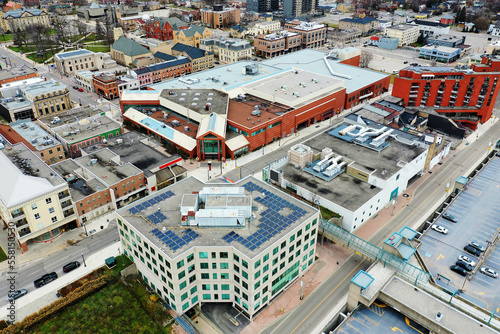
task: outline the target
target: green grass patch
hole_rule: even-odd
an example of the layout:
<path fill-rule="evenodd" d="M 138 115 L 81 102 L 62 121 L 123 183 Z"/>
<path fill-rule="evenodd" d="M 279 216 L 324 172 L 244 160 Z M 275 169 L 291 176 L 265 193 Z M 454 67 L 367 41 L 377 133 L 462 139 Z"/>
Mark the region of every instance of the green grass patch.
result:
<path fill-rule="evenodd" d="M 6 260 L 7 258 L 7 256 L 4 250 L 0 247 L 0 262 L 2 262 Z"/>
<path fill-rule="evenodd" d="M 85 48 L 86 49 L 87 49 L 94 52 L 110 52 L 110 47 L 106 46 L 90 46 L 86 45 Z"/>
<path fill-rule="evenodd" d="M 81 41 L 84 43 L 90 42 L 98 40 L 97 36 L 95 35 L 97 34 L 92 34 L 90 35 L 83 40 Z"/>
<path fill-rule="evenodd" d="M 26 57 L 37 62 L 38 63 L 43 63 L 48 59 L 50 59 L 53 55 L 52 51 L 51 50 L 47 50 L 44 54 L 44 56 L 42 57 L 38 57 L 36 52 L 29 55 Z M 55 53 L 57 53 L 61 50 L 56 50 Z"/>
<path fill-rule="evenodd" d="M 13 39 L 13 35 L 11 34 L 5 34 L 4 36 L 0 36 L 0 42 L 11 42 Z M 5 36 L 5 41 L 4 39 Z"/>
<path fill-rule="evenodd" d="M 322 218 L 326 220 L 330 220 L 332 218 L 339 218 L 341 217 L 339 214 L 332 211 L 322 206 L 320 206 L 320 211 Z"/>
<path fill-rule="evenodd" d="M 109 270 L 109 274 L 115 277 L 118 277 L 123 269 L 127 267 L 133 263 L 128 257 L 122 254 L 122 255 L 115 257 L 116 261 L 116 266 L 112 268 Z"/>
<path fill-rule="evenodd" d="M 116 283 L 107 287 L 56 315 L 49 320 L 33 329 L 30 333 L 132 333 L 136 334 L 149 333 L 168 333 L 162 325 L 168 322 L 171 318 L 159 301 L 151 301 L 149 292 L 144 287 L 139 280 L 134 280 L 130 284 Z"/>

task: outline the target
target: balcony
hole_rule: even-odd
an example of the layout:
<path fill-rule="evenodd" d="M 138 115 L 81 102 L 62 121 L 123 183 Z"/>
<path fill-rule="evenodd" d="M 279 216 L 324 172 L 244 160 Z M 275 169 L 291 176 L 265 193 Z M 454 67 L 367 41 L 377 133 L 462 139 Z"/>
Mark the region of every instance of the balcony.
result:
<path fill-rule="evenodd" d="M 410 94 L 409 96 L 410 98 L 414 98 L 418 97 L 418 94 Z"/>
<path fill-rule="evenodd" d="M 414 90 L 412 90 L 414 89 L 410 90 L 410 94 L 413 93 L 417 93 L 418 95 L 419 90 L 418 89 Z"/>
<path fill-rule="evenodd" d="M 484 99 L 485 97 L 485 95 L 479 95 L 478 98 L 480 99 Z"/>
<path fill-rule="evenodd" d="M 61 206 L 63 209 L 69 207 L 67 206 L 71 206 L 72 204 L 71 200 L 68 200 L 63 202 L 62 201 Z"/>
<path fill-rule="evenodd" d="M 442 94 L 444 93 L 444 91 L 440 89 L 437 91 L 437 93 Z"/>
<path fill-rule="evenodd" d="M 29 227 L 25 227 L 25 228 L 18 230 L 19 236 L 22 237 L 23 237 L 31 233 L 31 231 Z"/>
<path fill-rule="evenodd" d="M 16 227 L 18 228 L 27 224 L 29 223 L 27 222 L 26 218 L 22 218 L 24 219 L 21 219 L 17 221 L 16 222 Z"/>
<path fill-rule="evenodd" d="M 453 89 L 451 92 L 455 94 L 458 94 L 458 90 L 457 89 Z"/>
<path fill-rule="evenodd" d="M 75 214 L 73 208 L 72 208 L 68 210 L 65 210 L 63 213 L 63 214 L 66 219 L 68 217 Z"/>
<path fill-rule="evenodd" d="M 24 211 L 22 209 L 18 209 L 11 212 L 11 214 L 12 218 L 17 218 L 25 215 Z"/>
<path fill-rule="evenodd" d="M 62 191 L 64 192 L 59 192 L 58 197 L 60 200 L 64 198 L 69 197 L 70 195 L 69 191 Z"/>

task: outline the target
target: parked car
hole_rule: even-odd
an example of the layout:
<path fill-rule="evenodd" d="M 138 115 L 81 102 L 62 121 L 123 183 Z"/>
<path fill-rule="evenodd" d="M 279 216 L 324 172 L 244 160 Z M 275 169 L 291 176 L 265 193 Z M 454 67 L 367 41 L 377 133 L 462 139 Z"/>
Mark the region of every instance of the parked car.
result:
<path fill-rule="evenodd" d="M 463 268 L 459 266 L 455 265 L 451 265 L 453 266 L 450 266 L 450 270 L 451 270 L 463 276 L 465 276 L 467 275 L 467 271 Z"/>
<path fill-rule="evenodd" d="M 29 292 L 25 289 L 19 289 L 21 290 L 17 290 L 12 293 L 8 295 L 8 301 L 11 302 L 14 300 L 16 300 L 21 297 L 27 294 Z"/>
<path fill-rule="evenodd" d="M 443 226 L 437 225 L 433 225 L 431 228 L 435 231 L 443 234 L 447 234 L 448 233 L 448 229 L 444 228 Z"/>
<path fill-rule="evenodd" d="M 413 66 L 417 66 L 419 64 L 417 63 L 412 63 L 409 65 Z"/>
<path fill-rule="evenodd" d="M 80 92 L 81 92 L 85 91 L 81 88 L 78 88 L 79 93 Z"/>
<path fill-rule="evenodd" d="M 470 242 L 469 245 L 475 248 L 481 252 L 484 252 L 485 251 L 485 247 L 476 242 Z"/>
<path fill-rule="evenodd" d="M 77 86 L 73 86 L 73 89 L 78 90 L 80 88 Z"/>
<path fill-rule="evenodd" d="M 480 256 L 481 254 L 481 252 L 477 249 L 476 248 L 469 245 L 467 245 L 464 247 L 464 251 L 465 251 L 475 256 Z"/>
<path fill-rule="evenodd" d="M 404 61 L 404 64 L 408 64 L 408 61 Z"/>
<path fill-rule="evenodd" d="M 442 216 L 443 218 L 455 223 L 456 221 L 457 223 L 457 219 L 452 215 L 448 213 L 444 213 Z"/>
<path fill-rule="evenodd" d="M 64 266 L 63 267 L 63 272 L 67 273 L 72 271 L 80 266 L 80 263 L 78 261 L 74 261 L 69 263 Z"/>
<path fill-rule="evenodd" d="M 484 267 L 480 269 L 480 272 L 488 276 L 493 278 L 497 278 L 498 277 L 498 273 L 492 269 L 490 268 Z"/>
<path fill-rule="evenodd" d="M 53 281 L 58 278 L 58 277 L 57 273 L 53 272 L 44 275 L 40 278 L 34 281 L 34 287 L 37 288 L 41 287 Z"/>
<path fill-rule="evenodd" d="M 456 261 L 456 265 L 463 268 L 464 269 L 468 271 L 472 271 L 473 268 L 468 263 L 458 260 L 460 261 Z"/>
<path fill-rule="evenodd" d="M 458 260 L 462 261 L 466 263 L 467 263 L 473 267 L 476 265 L 476 261 L 475 263 L 472 259 L 465 255 L 459 255 L 458 258 Z"/>

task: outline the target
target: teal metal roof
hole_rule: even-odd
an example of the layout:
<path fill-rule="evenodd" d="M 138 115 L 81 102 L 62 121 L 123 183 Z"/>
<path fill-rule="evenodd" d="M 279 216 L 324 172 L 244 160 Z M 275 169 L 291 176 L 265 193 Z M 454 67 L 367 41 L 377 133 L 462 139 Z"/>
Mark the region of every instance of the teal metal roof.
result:
<path fill-rule="evenodd" d="M 112 49 L 122 52 L 126 55 L 131 56 L 136 56 L 150 53 L 150 51 L 138 43 L 124 36 L 120 36 L 120 38 L 114 42 L 113 46 L 112 44 Z"/>
<path fill-rule="evenodd" d="M 409 240 L 413 240 L 418 233 L 414 230 L 406 226 L 402 228 L 399 233 L 400 234 Z"/>
<path fill-rule="evenodd" d="M 411 258 L 416 251 L 416 249 L 406 244 L 402 243 L 397 247 L 397 248 L 400 253 L 403 257 L 404 260 L 407 261 Z"/>
<path fill-rule="evenodd" d="M 464 185 L 468 182 L 469 178 L 462 176 L 461 176 L 455 181 L 458 183 Z"/>
<path fill-rule="evenodd" d="M 351 282 L 357 285 L 363 289 L 365 289 L 369 287 L 374 280 L 374 278 L 366 272 L 362 270 L 360 270 L 351 280 Z"/>
<path fill-rule="evenodd" d="M 394 232 L 392 235 L 385 240 L 385 243 L 394 247 L 399 243 L 403 236 L 397 232 Z"/>

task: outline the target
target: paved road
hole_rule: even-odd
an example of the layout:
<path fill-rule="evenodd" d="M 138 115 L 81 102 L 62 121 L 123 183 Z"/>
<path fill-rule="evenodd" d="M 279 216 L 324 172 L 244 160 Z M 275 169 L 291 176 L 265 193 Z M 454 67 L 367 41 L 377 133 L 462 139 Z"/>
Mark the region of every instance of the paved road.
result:
<path fill-rule="evenodd" d="M 455 180 L 480 161 L 487 150 L 489 141 L 494 142 L 500 137 L 500 122 L 497 122 L 475 142 L 460 151 L 452 152 L 446 163 L 439 167 L 420 187 L 409 204 L 396 215 L 367 241 L 379 245 L 393 232 L 404 226 L 414 226 L 421 223 L 427 217 L 429 209 L 441 203 L 446 194 L 446 184 Z M 350 279 L 364 266 L 356 267 L 358 258 L 353 256 L 344 263 L 345 269 L 336 271 L 301 304 L 290 314 L 284 315 L 262 333 L 309 333 L 329 312 L 338 299 L 347 292 Z M 251 168 L 256 169 L 267 164 L 270 160 L 274 161 L 275 156 L 279 156 L 279 152 L 274 152 L 272 157 L 265 156 L 252 162 Z M 354 271 L 348 268 L 357 268 Z"/>
<path fill-rule="evenodd" d="M 62 251 L 57 252 L 43 259 L 32 262 L 26 265 L 21 265 L 17 272 L 16 281 L 16 287 L 19 289 L 23 288 L 28 290 L 29 293 L 34 291 L 33 281 L 38 278 L 47 273 L 54 271 L 60 276 L 65 274 L 62 271 L 62 267 L 69 262 L 74 261 L 79 261 L 83 266 L 82 259 L 82 253 L 87 259 L 108 246 L 112 243 L 119 240 L 119 236 L 115 221 L 112 221 L 106 229 L 87 238 L 81 241 L 74 246 L 70 246 Z M 0 283 L 0 308 L 7 304 L 6 298 L 9 288 L 8 284 Z M 7 275 L 5 271 L 0 274 L 0 282 L 4 282 Z"/>

